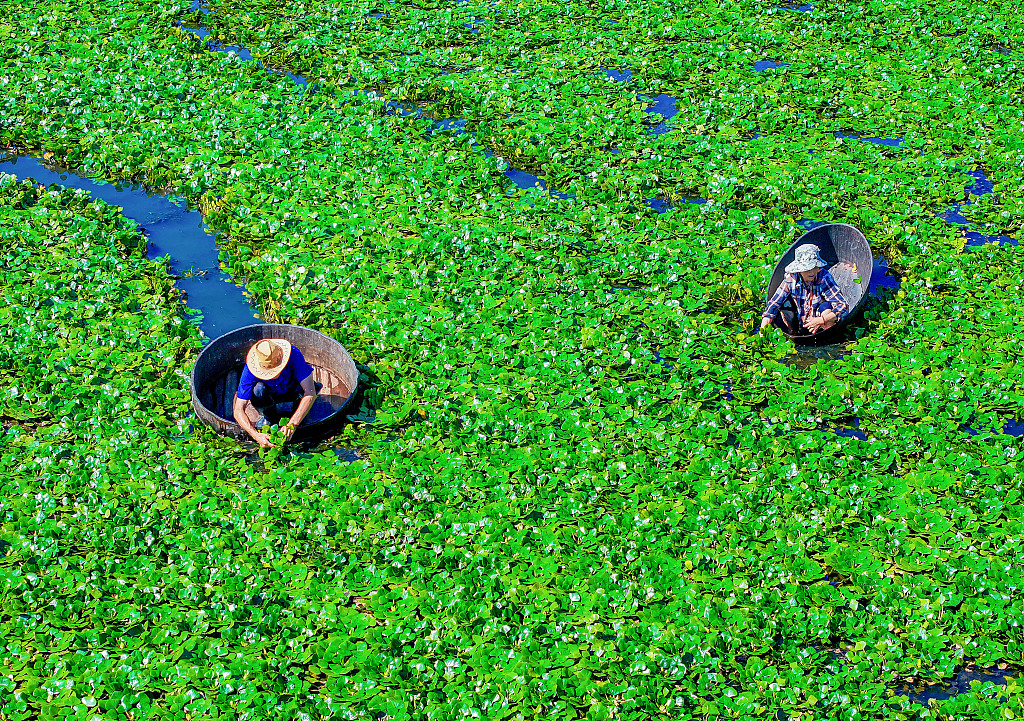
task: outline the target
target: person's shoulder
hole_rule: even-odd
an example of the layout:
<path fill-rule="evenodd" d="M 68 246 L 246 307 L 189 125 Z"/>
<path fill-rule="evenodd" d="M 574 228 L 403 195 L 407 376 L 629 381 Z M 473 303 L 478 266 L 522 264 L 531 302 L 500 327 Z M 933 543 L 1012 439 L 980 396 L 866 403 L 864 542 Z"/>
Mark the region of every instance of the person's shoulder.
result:
<path fill-rule="evenodd" d="M 252 390 L 259 381 L 249 369 L 247 365 L 244 365 L 239 378 L 238 387 L 236 393 L 241 400 L 248 400 L 251 396 Z"/>
<path fill-rule="evenodd" d="M 312 367 L 308 363 L 299 349 L 293 345 L 291 354 L 287 365 L 296 373 L 296 376 L 300 381 L 307 373 L 312 371 Z"/>

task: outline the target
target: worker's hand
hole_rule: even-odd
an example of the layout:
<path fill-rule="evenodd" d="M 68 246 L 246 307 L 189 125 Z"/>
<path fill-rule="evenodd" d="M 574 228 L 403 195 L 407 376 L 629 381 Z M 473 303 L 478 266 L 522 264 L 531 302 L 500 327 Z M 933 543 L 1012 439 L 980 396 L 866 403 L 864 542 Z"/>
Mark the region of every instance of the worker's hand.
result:
<path fill-rule="evenodd" d="M 772 318 L 762 317 L 760 322 L 759 335 L 763 335 L 764 330 L 769 327 L 772 323 Z"/>
<path fill-rule="evenodd" d="M 254 436 L 254 440 L 258 443 L 260 447 L 265 448 L 272 448 L 274 445 L 271 440 L 271 438 L 268 434 L 257 431 Z"/>
<path fill-rule="evenodd" d="M 819 332 L 825 327 L 825 319 L 819 316 L 809 318 L 806 325 L 812 334 Z"/>
<path fill-rule="evenodd" d="M 284 426 L 283 426 L 281 430 L 286 440 L 290 439 L 295 430 L 295 426 L 290 422 Z"/>

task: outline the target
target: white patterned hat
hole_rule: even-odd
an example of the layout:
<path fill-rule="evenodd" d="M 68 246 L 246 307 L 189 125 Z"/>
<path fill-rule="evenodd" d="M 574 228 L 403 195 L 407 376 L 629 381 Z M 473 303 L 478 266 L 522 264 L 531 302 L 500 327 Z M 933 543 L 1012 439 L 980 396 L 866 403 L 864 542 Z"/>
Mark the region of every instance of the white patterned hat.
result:
<path fill-rule="evenodd" d="M 818 246 L 809 243 L 801 245 L 796 249 L 794 261 L 788 264 L 785 268 L 785 273 L 798 273 L 810 270 L 816 268 L 826 267 L 827 263 L 821 258 Z"/>

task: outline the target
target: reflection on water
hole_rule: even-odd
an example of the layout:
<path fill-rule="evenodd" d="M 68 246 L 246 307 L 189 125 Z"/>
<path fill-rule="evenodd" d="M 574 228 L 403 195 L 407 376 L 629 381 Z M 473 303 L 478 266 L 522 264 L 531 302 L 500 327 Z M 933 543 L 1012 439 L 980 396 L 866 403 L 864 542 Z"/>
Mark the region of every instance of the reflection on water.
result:
<path fill-rule="evenodd" d="M 872 272 L 870 280 L 868 294 L 878 297 L 881 287 L 893 292 L 900 290 L 901 282 L 898 278 L 889 271 L 887 261 L 883 256 L 879 255 L 874 257 Z"/>
<path fill-rule="evenodd" d="M 840 358 L 845 355 L 849 355 L 851 351 L 847 350 L 845 342 L 821 345 L 812 345 L 794 344 L 794 352 L 782 360 L 785 364 L 800 368 L 808 368 L 820 360 L 832 360 Z"/>
<path fill-rule="evenodd" d="M 1002 433 L 1018 437 L 1024 436 L 1024 418 L 1020 419 L 1013 419 L 1009 420 L 1004 424 Z"/>
<path fill-rule="evenodd" d="M 931 686 L 919 692 L 908 686 L 896 690 L 897 695 L 906 695 L 911 702 L 927 705 L 929 700 L 942 701 L 970 691 L 972 682 L 985 683 L 992 683 L 998 685 L 1005 685 L 1008 679 L 1014 676 L 1009 671 L 1001 672 L 997 669 L 976 669 L 972 670 L 962 669 L 948 686 Z"/>
<path fill-rule="evenodd" d="M 647 206 L 659 213 L 663 213 L 677 206 L 660 198 L 652 198 L 644 201 Z M 683 196 L 679 199 L 687 204 L 694 204 L 699 205 L 708 202 L 705 198 L 698 196 Z"/>
<path fill-rule="evenodd" d="M 335 446 L 330 449 L 336 456 L 340 460 L 350 463 L 360 459 L 361 457 L 357 451 L 353 449 L 339 446 Z"/>
<path fill-rule="evenodd" d="M 618 70 L 610 68 L 599 68 L 599 70 L 605 74 L 608 78 L 618 82 L 628 82 L 632 77 L 632 71 L 629 69 Z"/>
<path fill-rule="evenodd" d="M 1000 431 L 993 428 L 988 429 L 988 434 L 1003 434 L 1018 437 L 1024 436 L 1024 419 L 1016 419 L 1012 418 L 1005 421 Z M 983 432 L 967 424 L 961 426 L 961 430 L 972 436 L 980 435 Z"/>
<path fill-rule="evenodd" d="M 874 144 L 897 148 L 902 147 L 903 141 L 903 137 L 891 138 L 871 137 L 858 135 L 853 133 L 845 133 L 837 130 L 834 134 L 836 138 L 858 140 Z"/>
<path fill-rule="evenodd" d="M 811 230 L 822 225 L 826 224 L 827 221 L 818 221 L 806 218 L 796 221 L 796 224 L 801 228 L 806 231 Z"/>
<path fill-rule="evenodd" d="M 466 120 L 461 118 L 455 118 L 453 119 L 446 119 L 438 121 L 435 123 L 430 132 L 441 132 L 449 130 L 466 132 Z"/>
<path fill-rule="evenodd" d="M 242 60 L 248 62 L 253 61 L 253 57 L 250 51 L 245 46 L 229 45 L 223 45 L 216 43 L 211 43 L 208 49 L 215 51 L 237 56 Z"/>
<path fill-rule="evenodd" d="M 844 424 L 829 428 L 828 431 L 842 437 L 855 438 L 863 441 L 867 441 L 867 434 L 863 431 L 859 430 L 860 422 L 860 418 L 855 416 Z"/>
<path fill-rule="evenodd" d="M 971 176 L 975 181 L 971 186 L 966 189 L 966 194 L 980 196 L 993 192 L 994 183 L 988 178 L 984 171 L 980 170 L 967 171 L 967 175 Z"/>
<path fill-rule="evenodd" d="M 990 243 L 1017 245 L 1018 241 L 1013 237 L 1001 235 L 987 235 L 972 229 L 970 221 L 963 215 L 962 208 L 976 203 L 970 196 L 980 197 L 989 194 L 993 191 L 993 183 L 981 169 L 966 172 L 975 181 L 965 190 L 968 200 L 954 204 L 944 213 L 940 215 L 946 222 L 963 227 L 967 247 L 977 247 Z"/>
<path fill-rule="evenodd" d="M 767 70 L 785 68 L 790 66 L 790 63 L 782 61 L 764 60 L 753 62 L 753 70 L 759 72 L 763 72 Z"/>
<path fill-rule="evenodd" d="M 648 134 L 655 136 L 670 132 L 671 128 L 666 122 L 679 112 L 676 99 L 674 97 L 664 94 L 660 94 L 655 96 L 646 98 L 651 104 L 643 110 L 648 113 L 659 113 L 664 119 L 664 121 L 650 130 Z"/>
<path fill-rule="evenodd" d="M 979 247 L 988 243 L 1004 244 L 1011 245 L 1017 245 L 1018 241 L 1014 237 L 999 235 L 987 235 L 974 231 L 965 231 L 964 236 L 966 240 L 966 246 L 971 247 Z"/>

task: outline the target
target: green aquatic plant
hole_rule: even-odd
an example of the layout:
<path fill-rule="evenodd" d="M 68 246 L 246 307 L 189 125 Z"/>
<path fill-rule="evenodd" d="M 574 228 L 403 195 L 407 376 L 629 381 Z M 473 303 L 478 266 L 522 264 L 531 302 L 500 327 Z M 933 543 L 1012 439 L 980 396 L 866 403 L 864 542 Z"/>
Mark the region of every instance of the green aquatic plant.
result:
<path fill-rule="evenodd" d="M 1022 416 L 1020 268 L 1016 246 L 966 247 L 962 231 L 938 218 L 974 181 L 965 171 L 984 167 L 996 190 L 963 211 L 989 233 L 1015 235 L 1022 225 L 1020 18 L 1003 5 L 962 3 L 818 4 L 810 14 L 753 2 L 624 4 L 387 2 L 382 4 L 207 2 L 205 15 L 184 2 L 19 3 L 0 12 L 0 145 L 60 159 L 83 173 L 167 187 L 200 209 L 221 243 L 222 261 L 271 318 L 315 327 L 341 340 L 374 379 L 344 439 L 363 459 L 347 464 L 328 449 L 249 451 L 198 426 L 190 412 L 186 375 L 200 343 L 163 263 L 146 261 L 142 236 L 113 209 L 70 192 L 4 181 L 0 188 L 4 305 L 0 310 L 0 628 L 8 662 L 0 667 L 0 716 L 338 718 L 343 717 L 782 718 L 969 718 L 1020 715 L 1020 684 L 980 687 L 928 709 L 895 693 L 905 684 L 944 685 L 967 663 L 1020 669 L 1021 439 L 998 431 Z M 793 344 L 777 333 L 753 334 L 769 275 L 803 219 L 855 223 L 902 281 L 898 290 L 881 294 L 834 359 L 792 364 Z M 210 49 L 178 24 L 209 27 L 217 43 L 246 45 L 264 67 Z M 659 92 L 674 96 L 678 110 L 661 135 L 646 108 Z M 514 186 L 508 166 L 537 173 L 569 199 Z M 456 117 L 475 135 L 436 129 L 434 120 Z M 400 116 L 388 102 L 416 102 L 426 117 Z M 790 63 L 768 74 L 751 70 L 765 57 Z M 676 206 L 660 215 L 644 202 L 656 196 Z M 312 84 L 299 88 L 282 71 L 301 73 Z M 605 69 L 631 70 L 626 82 L 608 78 Z M 901 136 L 900 148 L 865 140 Z"/>

